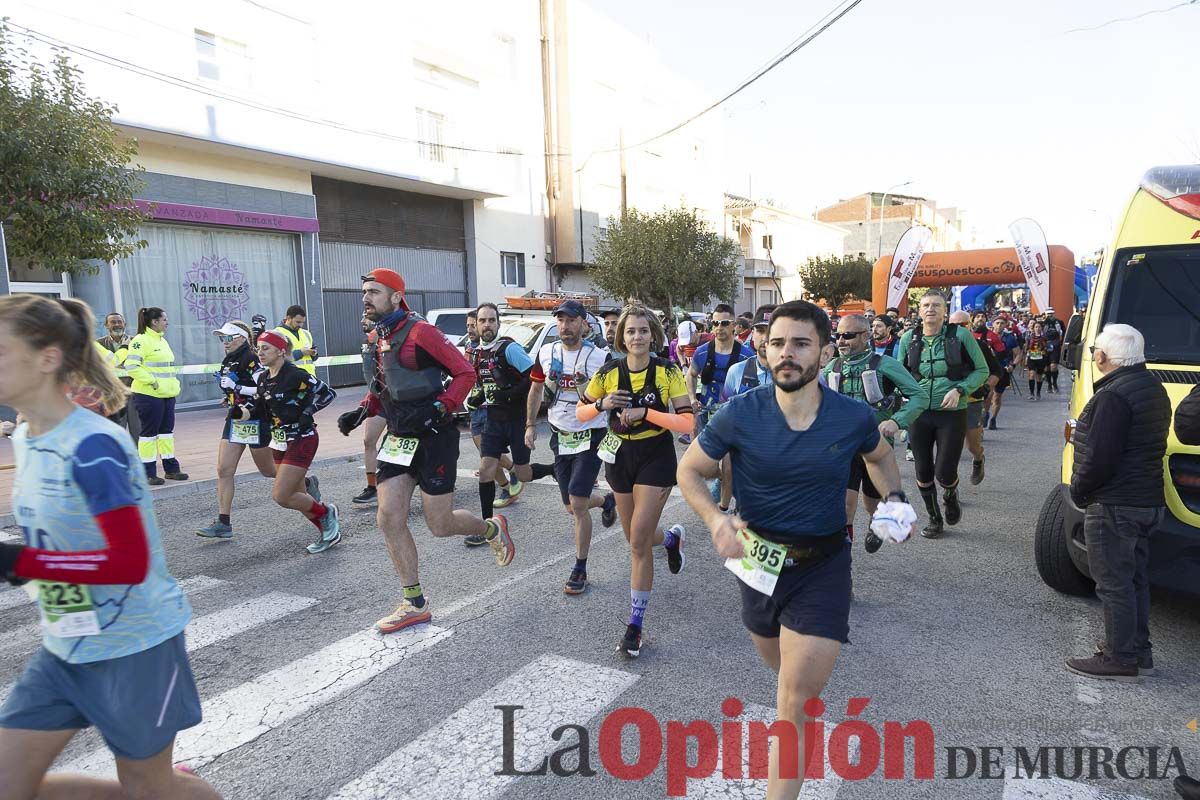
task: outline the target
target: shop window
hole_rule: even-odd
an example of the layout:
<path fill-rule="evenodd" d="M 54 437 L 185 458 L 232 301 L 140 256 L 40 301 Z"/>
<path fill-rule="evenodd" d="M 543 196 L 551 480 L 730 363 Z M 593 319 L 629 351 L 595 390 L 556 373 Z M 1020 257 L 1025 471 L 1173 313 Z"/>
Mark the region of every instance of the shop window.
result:
<path fill-rule="evenodd" d="M 501 253 L 502 267 L 501 285 L 505 287 L 514 287 L 523 288 L 525 284 L 525 274 L 524 255 L 520 253 Z"/>

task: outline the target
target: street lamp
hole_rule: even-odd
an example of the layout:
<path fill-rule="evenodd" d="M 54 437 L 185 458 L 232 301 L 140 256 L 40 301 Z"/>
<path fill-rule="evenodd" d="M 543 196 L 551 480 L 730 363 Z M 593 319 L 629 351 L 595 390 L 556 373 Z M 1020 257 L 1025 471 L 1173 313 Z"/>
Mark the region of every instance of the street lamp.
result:
<path fill-rule="evenodd" d="M 904 187 L 913 183 L 913 180 L 908 180 L 890 187 L 884 193 L 881 203 L 881 207 L 879 227 L 879 240 L 877 244 L 877 261 L 881 256 L 884 218 L 886 206 L 886 200 L 889 194 L 895 189 Z"/>

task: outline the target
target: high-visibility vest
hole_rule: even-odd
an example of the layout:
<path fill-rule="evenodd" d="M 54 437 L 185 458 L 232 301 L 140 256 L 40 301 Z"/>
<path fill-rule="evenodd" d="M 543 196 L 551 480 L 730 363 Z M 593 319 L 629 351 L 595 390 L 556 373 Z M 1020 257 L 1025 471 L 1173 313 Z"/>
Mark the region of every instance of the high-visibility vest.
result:
<path fill-rule="evenodd" d="M 174 355 L 168 343 L 162 334 L 149 329 L 134 337 L 129 345 L 129 351 L 124 363 L 127 373 L 133 380 L 131 389 L 134 393 L 161 398 L 173 398 L 180 394 L 180 384 L 177 377 L 178 369 L 174 363 Z M 154 388 L 155 381 L 159 385 Z"/>
<path fill-rule="evenodd" d="M 313 345 L 311 333 L 306 329 L 302 328 L 295 332 L 286 326 L 282 325 L 273 330 L 286 338 L 291 346 L 290 356 L 293 363 L 305 370 L 311 375 L 315 376 L 315 367 L 312 357 L 303 353 L 303 349 L 311 349 Z"/>

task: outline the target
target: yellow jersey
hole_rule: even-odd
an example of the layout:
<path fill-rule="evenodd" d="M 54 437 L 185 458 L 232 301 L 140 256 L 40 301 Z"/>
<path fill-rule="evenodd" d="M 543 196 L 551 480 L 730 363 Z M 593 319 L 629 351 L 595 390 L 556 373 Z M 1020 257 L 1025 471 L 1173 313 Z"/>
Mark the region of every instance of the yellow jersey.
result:
<path fill-rule="evenodd" d="M 650 364 L 641 371 L 629 371 L 624 358 L 608 362 L 593 375 L 585 391 L 586 401 L 594 402 L 620 389 L 622 371 L 628 376 L 629 384 L 628 388 L 636 397 L 641 396 L 644 400 L 638 405 L 663 410 L 670 410 L 677 399 L 687 399 L 688 395 L 683 374 L 679 367 L 673 363 L 652 356 Z M 643 420 L 634 423 L 628 433 L 612 432 L 623 440 L 638 440 L 671 433 L 665 429 L 648 424 Z M 646 389 L 647 376 L 652 368 L 655 372 L 654 387 L 650 390 Z"/>

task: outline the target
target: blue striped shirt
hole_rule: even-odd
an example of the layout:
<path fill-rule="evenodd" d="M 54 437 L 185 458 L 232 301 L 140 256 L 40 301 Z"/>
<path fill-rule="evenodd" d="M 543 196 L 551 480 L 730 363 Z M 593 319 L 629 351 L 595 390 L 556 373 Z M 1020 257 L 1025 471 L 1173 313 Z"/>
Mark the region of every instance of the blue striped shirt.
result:
<path fill-rule="evenodd" d="M 878 446 L 880 436 L 872 409 L 862 402 L 821 386 L 821 406 L 808 431 L 791 431 L 775 397 L 775 387 L 763 386 L 734 397 L 714 414 L 697 441 L 704 452 L 715 461 L 732 454 L 733 495 L 737 496 L 740 514 L 750 528 L 774 540 L 785 542 L 832 534 L 846 525 L 845 497 L 852 460 L 857 455 L 869 453 Z"/>

